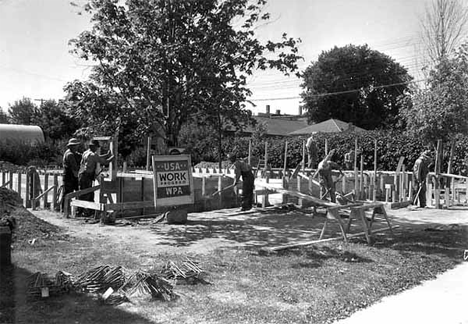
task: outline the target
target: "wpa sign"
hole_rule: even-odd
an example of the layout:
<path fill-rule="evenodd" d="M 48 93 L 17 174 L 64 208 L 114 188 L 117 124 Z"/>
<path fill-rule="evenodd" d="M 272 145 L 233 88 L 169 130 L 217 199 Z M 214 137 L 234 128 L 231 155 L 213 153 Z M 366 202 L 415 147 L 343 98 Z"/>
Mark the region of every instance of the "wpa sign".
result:
<path fill-rule="evenodd" d="M 181 205 L 186 204 L 190 204 L 194 202 L 193 180 L 191 170 L 191 162 L 190 155 L 163 155 L 161 156 L 153 156 L 154 188 L 154 194 L 155 206 Z"/>

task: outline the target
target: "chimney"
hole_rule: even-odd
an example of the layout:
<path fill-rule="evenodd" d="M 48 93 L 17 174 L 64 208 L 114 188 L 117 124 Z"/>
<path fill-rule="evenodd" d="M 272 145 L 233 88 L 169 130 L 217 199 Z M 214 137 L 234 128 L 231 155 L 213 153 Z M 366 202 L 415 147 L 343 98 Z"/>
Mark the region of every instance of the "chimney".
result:
<path fill-rule="evenodd" d="M 269 117 L 270 117 L 270 105 L 266 105 L 266 116 Z"/>
<path fill-rule="evenodd" d="M 302 106 L 299 106 L 298 111 L 298 115 L 301 116 L 302 116 Z"/>
<path fill-rule="evenodd" d="M 276 115 L 280 115 L 281 113 L 279 109 L 276 110 Z"/>

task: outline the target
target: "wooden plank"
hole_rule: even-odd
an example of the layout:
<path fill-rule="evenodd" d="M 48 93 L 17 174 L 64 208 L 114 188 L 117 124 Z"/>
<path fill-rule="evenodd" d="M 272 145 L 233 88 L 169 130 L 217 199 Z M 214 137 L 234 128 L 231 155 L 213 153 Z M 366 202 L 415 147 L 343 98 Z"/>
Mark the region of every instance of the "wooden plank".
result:
<path fill-rule="evenodd" d="M 94 202 L 79 200 L 72 200 L 70 203 L 71 206 L 75 207 L 79 207 L 96 210 L 101 211 L 106 211 L 106 204 Z"/>
<path fill-rule="evenodd" d="M 130 202 L 116 203 L 112 203 L 106 204 L 106 209 L 109 210 L 118 210 L 123 209 L 121 210 L 128 209 L 138 209 L 145 208 L 154 207 L 154 201 L 138 201 L 136 202 Z"/>
<path fill-rule="evenodd" d="M 278 188 L 268 184 L 259 184 L 258 186 L 273 190 L 277 192 L 282 194 L 286 194 L 303 199 L 309 201 L 310 201 L 320 206 L 329 207 L 337 206 L 341 206 L 341 205 L 323 200 L 295 191 L 288 190 L 280 188 Z"/>
<path fill-rule="evenodd" d="M 339 237 L 330 238 L 326 239 L 309 241 L 291 244 L 284 245 L 275 247 L 265 247 L 260 249 L 261 252 L 272 252 L 298 247 L 310 245 L 318 243 L 330 242 L 331 241 L 341 240 L 342 238 L 341 236 Z M 365 235 L 365 232 L 361 232 L 360 233 L 350 234 L 346 236 L 349 238 Z M 374 231 L 374 233 L 381 232 L 389 230 L 388 228 L 381 228 L 383 229 L 378 229 Z M 397 228 L 400 226 L 398 225 L 393 228 Z"/>
<path fill-rule="evenodd" d="M 364 210 L 372 208 L 380 207 L 384 207 L 385 204 L 382 202 L 377 202 L 373 203 L 365 204 L 357 206 L 352 206 L 349 208 L 359 210 Z"/>

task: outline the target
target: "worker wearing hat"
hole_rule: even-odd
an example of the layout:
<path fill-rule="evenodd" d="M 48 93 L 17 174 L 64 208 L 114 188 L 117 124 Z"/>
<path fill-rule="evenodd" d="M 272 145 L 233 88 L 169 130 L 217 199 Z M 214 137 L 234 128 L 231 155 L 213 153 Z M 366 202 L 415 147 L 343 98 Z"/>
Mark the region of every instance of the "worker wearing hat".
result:
<path fill-rule="evenodd" d="M 336 202 L 335 185 L 334 180 L 333 182 L 332 171 L 337 168 L 342 175 L 341 166 L 332 160 L 335 151 L 336 150 L 332 149 L 319 164 L 317 171 L 320 177 L 321 193 L 321 198 L 324 198 L 328 193 L 330 196 L 330 200 L 335 203 Z"/>
<path fill-rule="evenodd" d="M 413 200 L 413 204 L 415 204 L 416 200 L 419 200 L 419 206 L 422 208 L 426 207 L 426 179 L 429 172 L 429 168 L 432 163 L 431 152 L 428 150 L 424 150 L 415 162 L 413 167 L 413 171 L 414 185 L 416 192 L 416 194 Z"/>
<path fill-rule="evenodd" d="M 255 185 L 254 184 L 254 177 L 251 166 L 243 160 L 238 159 L 236 153 L 228 154 L 229 161 L 234 164 L 233 165 L 235 169 L 235 179 L 233 185 L 237 185 L 242 177 L 242 204 L 241 211 L 246 211 L 251 209 L 253 204 L 253 193 Z"/>
<path fill-rule="evenodd" d="M 67 149 L 63 156 L 63 172 L 62 176 L 63 182 L 63 187 L 62 206 L 61 204 L 62 211 L 64 210 L 65 196 L 68 194 L 78 190 L 78 175 L 81 158 L 81 153 L 78 152 L 78 149 L 81 143 L 77 138 L 71 138 L 66 145 Z"/>
<path fill-rule="evenodd" d="M 106 165 L 112 161 L 115 158 L 109 150 L 106 154 L 101 155 L 97 152 L 100 146 L 99 141 L 93 139 L 89 142 L 88 149 L 83 153 L 78 174 L 79 182 L 79 189 L 82 190 L 93 187 L 93 182 L 96 178 L 98 174 L 97 169 L 98 163 Z M 80 200 L 90 201 L 94 201 L 94 191 L 80 196 Z M 81 213 L 88 214 L 81 210 L 78 212 Z"/>

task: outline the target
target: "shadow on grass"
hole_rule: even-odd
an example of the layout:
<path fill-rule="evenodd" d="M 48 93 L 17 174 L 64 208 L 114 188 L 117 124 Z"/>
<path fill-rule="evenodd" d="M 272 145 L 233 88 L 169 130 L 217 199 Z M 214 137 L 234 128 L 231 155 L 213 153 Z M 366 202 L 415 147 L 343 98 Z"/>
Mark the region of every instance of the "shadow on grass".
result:
<path fill-rule="evenodd" d="M 89 295 L 78 293 L 64 293 L 46 298 L 29 296 L 27 286 L 28 278 L 32 273 L 22 268 L 14 266 L 4 267 L 0 270 L 0 324 L 31 323 L 37 324 L 44 323 L 59 323 L 63 324 L 88 323 L 137 323 L 146 324 L 155 323 L 135 314 L 129 313 L 111 305 L 105 305 Z"/>

